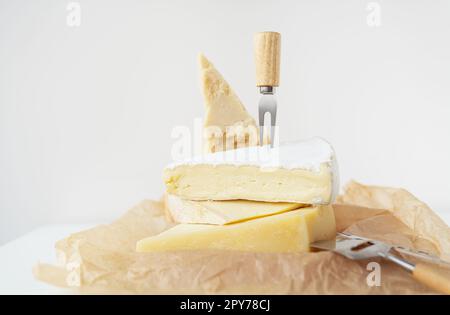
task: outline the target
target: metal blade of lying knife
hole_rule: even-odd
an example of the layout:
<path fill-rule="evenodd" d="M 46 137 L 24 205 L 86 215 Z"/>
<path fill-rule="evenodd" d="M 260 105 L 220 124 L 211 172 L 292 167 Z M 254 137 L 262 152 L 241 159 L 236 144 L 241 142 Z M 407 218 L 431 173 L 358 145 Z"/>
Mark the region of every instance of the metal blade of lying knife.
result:
<path fill-rule="evenodd" d="M 383 257 L 391 251 L 392 246 L 386 244 L 381 242 L 370 240 L 358 238 L 351 238 L 347 237 L 339 233 L 336 235 L 336 239 L 331 240 L 321 241 L 315 242 L 310 245 L 313 249 L 320 250 L 334 251 L 350 259 L 357 260 L 362 259 L 366 259 L 376 257 Z"/>
<path fill-rule="evenodd" d="M 400 246 L 392 245 L 379 241 L 345 233 L 337 233 L 336 238 L 332 240 L 320 241 L 310 244 L 311 249 L 316 251 L 319 250 L 333 251 L 343 256 L 353 260 L 367 259 L 371 258 L 380 257 L 393 262 L 399 265 L 405 269 L 411 272 L 414 270 L 414 265 L 401 257 L 399 257 L 397 253 L 401 253 L 415 257 L 440 266 L 450 267 L 450 263 L 447 262 L 434 255 L 422 251 L 418 251 L 406 248 Z"/>

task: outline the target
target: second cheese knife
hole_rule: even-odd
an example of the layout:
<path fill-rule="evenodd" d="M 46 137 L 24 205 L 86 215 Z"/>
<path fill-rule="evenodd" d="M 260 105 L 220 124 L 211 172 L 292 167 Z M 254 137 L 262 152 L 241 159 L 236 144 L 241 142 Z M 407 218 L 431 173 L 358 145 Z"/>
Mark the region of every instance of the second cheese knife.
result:
<path fill-rule="evenodd" d="M 335 240 L 320 241 L 310 244 L 311 248 L 317 250 L 322 250 L 333 251 L 350 259 L 354 260 L 367 259 L 377 257 L 381 257 L 394 263 L 411 273 L 414 279 L 427 286 L 441 293 L 450 294 L 450 272 L 449 263 L 429 254 L 412 250 L 397 246 L 392 246 L 383 242 L 349 234 L 343 233 L 338 233 Z M 402 253 L 426 260 L 432 264 L 419 262 L 421 263 L 414 264 L 406 260 L 395 254 L 395 252 Z"/>
<path fill-rule="evenodd" d="M 275 88 L 279 86 L 281 35 L 276 32 L 260 32 L 255 35 L 254 42 L 254 47 L 256 70 L 256 81 L 261 97 L 259 104 L 259 117 L 260 139 L 260 145 L 264 145 L 264 136 L 265 124 L 264 120 L 266 112 L 270 114 L 270 141 L 272 148 L 274 144 L 276 122 L 277 102 L 275 96 Z"/>

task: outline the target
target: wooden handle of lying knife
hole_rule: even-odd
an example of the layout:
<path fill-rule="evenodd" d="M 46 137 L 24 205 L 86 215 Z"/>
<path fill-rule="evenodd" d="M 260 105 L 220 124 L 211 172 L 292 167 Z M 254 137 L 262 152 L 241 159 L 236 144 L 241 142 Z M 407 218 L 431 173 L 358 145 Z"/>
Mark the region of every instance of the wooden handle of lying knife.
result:
<path fill-rule="evenodd" d="M 427 264 L 421 263 L 417 263 L 412 273 L 414 278 L 418 281 L 427 286 L 441 293 L 450 294 L 450 270 L 434 265 Z"/>
<path fill-rule="evenodd" d="M 254 51 L 256 67 L 256 78 L 257 86 L 270 86 L 275 87 L 279 86 L 280 66 L 281 35 L 276 32 L 261 32 L 254 35 Z"/>

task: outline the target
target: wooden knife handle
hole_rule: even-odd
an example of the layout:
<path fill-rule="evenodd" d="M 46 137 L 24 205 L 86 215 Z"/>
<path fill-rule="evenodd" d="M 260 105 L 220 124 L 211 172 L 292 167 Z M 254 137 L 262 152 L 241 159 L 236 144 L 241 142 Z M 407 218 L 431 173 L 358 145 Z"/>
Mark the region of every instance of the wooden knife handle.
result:
<path fill-rule="evenodd" d="M 254 52 L 256 67 L 256 78 L 257 86 L 271 86 L 275 87 L 279 86 L 280 66 L 281 35 L 276 32 L 261 32 L 254 35 Z"/>
<path fill-rule="evenodd" d="M 417 263 L 412 273 L 414 278 L 418 281 L 427 286 L 439 292 L 446 294 L 450 294 L 450 270 L 438 266 L 427 264 L 421 263 Z"/>

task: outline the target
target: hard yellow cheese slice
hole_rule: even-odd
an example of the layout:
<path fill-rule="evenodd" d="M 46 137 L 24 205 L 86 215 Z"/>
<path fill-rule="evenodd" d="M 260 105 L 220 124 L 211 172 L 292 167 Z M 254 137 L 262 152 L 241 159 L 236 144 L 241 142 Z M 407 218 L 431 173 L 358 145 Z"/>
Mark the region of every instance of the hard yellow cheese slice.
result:
<path fill-rule="evenodd" d="M 165 199 L 165 207 L 173 221 L 180 223 L 210 224 L 223 225 L 244 221 L 297 209 L 307 205 L 295 203 L 286 203 L 282 202 L 278 203 L 262 202 L 243 200 L 215 201 L 195 201 L 183 199 L 174 195 L 166 194 Z"/>
<path fill-rule="evenodd" d="M 257 145 L 259 140 L 258 128 L 254 120 L 249 114 L 235 93 L 219 72 L 213 65 L 204 55 L 200 55 L 199 60 L 202 90 L 206 109 L 206 113 L 204 123 L 204 130 L 206 143 L 205 147 L 207 152 L 215 152 L 252 145 Z"/>
<path fill-rule="evenodd" d="M 319 240 L 332 239 L 335 235 L 335 223 L 333 210 L 331 206 L 319 206 L 299 209 L 261 218 L 223 226 L 215 225 L 191 224 L 180 224 L 155 236 L 143 239 L 137 242 L 136 251 L 141 252 L 154 252 L 184 250 L 202 250 L 206 249 L 231 250 L 258 252 L 291 252 L 308 251 L 310 243 Z"/>

